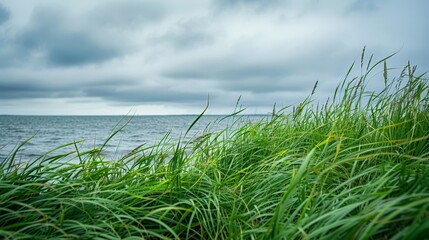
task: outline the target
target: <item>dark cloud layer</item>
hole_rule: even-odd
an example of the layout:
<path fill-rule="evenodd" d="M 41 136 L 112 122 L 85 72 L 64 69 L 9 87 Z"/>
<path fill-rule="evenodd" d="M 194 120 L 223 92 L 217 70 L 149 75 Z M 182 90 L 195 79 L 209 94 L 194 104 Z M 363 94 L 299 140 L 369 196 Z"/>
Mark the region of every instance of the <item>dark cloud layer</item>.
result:
<path fill-rule="evenodd" d="M 83 85 L 79 82 L 74 83 L 69 81 L 63 81 L 59 78 L 57 82 L 44 81 L 43 79 L 18 76 L 4 74 L 0 74 L 0 99 L 21 99 L 44 98 L 62 98 L 85 97 L 96 97 L 107 101 L 114 102 L 124 105 L 131 103 L 136 104 L 163 102 L 186 103 L 194 101 L 204 101 L 208 96 L 203 93 L 184 92 L 175 88 L 175 86 L 168 87 L 162 86 L 139 86 L 138 82 L 132 79 L 101 79 L 89 81 Z"/>
<path fill-rule="evenodd" d="M 0 99 L 21 99 L 44 98 L 53 98 L 70 97 L 74 97 L 79 96 L 79 89 L 63 88 L 40 82 L 34 79 L 27 79 L 13 78 L 13 82 L 0 82 Z"/>
<path fill-rule="evenodd" d="M 108 41 L 102 41 L 91 33 L 91 29 L 79 28 L 74 29 L 69 26 L 63 9 L 49 8 L 40 8 L 35 11 L 31 19 L 31 23 L 21 32 L 18 35 L 16 41 L 23 52 L 31 54 L 34 53 L 39 53 L 46 58 L 47 63 L 54 65 L 65 66 L 73 66 L 101 62 L 120 56 L 121 51 L 118 47 L 111 45 Z"/>
<path fill-rule="evenodd" d="M 0 25 L 6 22 L 10 17 L 10 13 L 8 9 L 6 9 L 0 2 Z"/>

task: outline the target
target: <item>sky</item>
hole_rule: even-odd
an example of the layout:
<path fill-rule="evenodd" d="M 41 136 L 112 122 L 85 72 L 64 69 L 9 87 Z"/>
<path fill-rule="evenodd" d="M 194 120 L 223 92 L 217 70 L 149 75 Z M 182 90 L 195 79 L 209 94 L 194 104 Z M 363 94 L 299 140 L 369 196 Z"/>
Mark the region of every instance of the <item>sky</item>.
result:
<path fill-rule="evenodd" d="M 428 18 L 429 1 L 419 0 L 343 0 L 179 0 L 150 1 L 144 0 L 66 0 L 0 0 L 0 114 L 53 115 L 120 115 L 199 114 L 210 101 L 208 114 L 228 114 L 233 112 L 238 99 L 248 114 L 264 114 L 270 112 L 275 104 L 279 107 L 296 104 L 311 94 L 314 84 L 318 81 L 315 98 L 325 99 L 345 76 L 353 61 L 359 62 L 364 45 L 367 57 L 374 53 L 374 61 L 396 53 L 387 63 L 393 75 L 395 70 L 402 69 L 409 61 L 423 72 L 429 70 L 429 29 Z M 375 71 L 370 80 L 375 88 L 384 84 L 380 72 Z M 356 75 L 361 70 L 357 66 Z"/>

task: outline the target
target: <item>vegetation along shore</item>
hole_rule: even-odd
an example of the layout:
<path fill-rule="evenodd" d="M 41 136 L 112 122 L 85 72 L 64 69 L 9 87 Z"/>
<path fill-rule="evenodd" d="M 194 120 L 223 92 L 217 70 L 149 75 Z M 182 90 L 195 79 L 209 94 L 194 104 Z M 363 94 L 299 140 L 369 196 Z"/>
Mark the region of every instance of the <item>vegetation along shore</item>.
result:
<path fill-rule="evenodd" d="M 83 150 L 75 143 L 59 146 L 55 153 L 41 156 L 37 161 L 27 162 L 16 157 L 22 145 L 0 162 L 0 239 L 44 239 L 48 238 L 69 239 L 189 239 L 424 239 L 429 237 L 429 117 L 428 78 L 408 63 L 399 76 L 391 78 L 384 58 L 375 64 L 361 60 L 350 68 L 344 81 L 340 82 L 328 101 L 323 103 L 317 102 L 310 96 L 297 106 L 273 111 L 271 115 L 260 120 L 206 134 L 196 141 L 172 140 L 167 136 L 157 144 L 138 148 L 114 162 L 101 156 L 103 148 Z M 366 86 L 371 75 L 371 81 L 381 81 L 385 87 L 377 91 L 369 91 Z M 351 76 L 352 69 L 361 67 L 363 73 L 355 77 Z M 61 152 L 64 146 L 74 146 L 75 151 Z M 232 114 L 231 118 L 239 118 L 239 114 Z"/>

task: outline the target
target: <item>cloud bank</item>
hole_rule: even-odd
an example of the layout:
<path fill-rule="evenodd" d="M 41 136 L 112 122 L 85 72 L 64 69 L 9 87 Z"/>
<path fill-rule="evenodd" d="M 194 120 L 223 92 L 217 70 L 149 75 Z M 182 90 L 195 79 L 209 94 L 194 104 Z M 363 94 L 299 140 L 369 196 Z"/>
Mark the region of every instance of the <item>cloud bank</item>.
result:
<path fill-rule="evenodd" d="M 379 1 L 371 0 L 339 2 L 310 0 L 300 1 L 221 0 L 215 1 L 142 1 L 132 0 L 118 1 L 108 0 L 61 2 L 46 0 L 29 2 L 22 0 L 4 0 L 0 6 L 0 114 L 125 114 L 133 109 L 139 114 L 157 114 L 198 113 L 203 109 L 209 96 L 211 104 L 210 113 L 231 113 L 239 96 L 248 113 L 268 113 L 274 103 L 283 106 L 296 104 L 310 94 L 315 82 L 319 81 L 317 96 L 321 98 L 327 97 L 337 83 L 341 81 L 352 62 L 359 58 L 363 45 L 377 60 L 398 51 L 395 57 L 389 61 L 389 66 L 400 69 L 409 59 L 423 71 L 429 70 L 428 28 L 425 11 L 429 6 L 425 1 L 412 0 L 405 2 L 397 0 Z M 383 85 L 376 82 L 375 87 Z"/>

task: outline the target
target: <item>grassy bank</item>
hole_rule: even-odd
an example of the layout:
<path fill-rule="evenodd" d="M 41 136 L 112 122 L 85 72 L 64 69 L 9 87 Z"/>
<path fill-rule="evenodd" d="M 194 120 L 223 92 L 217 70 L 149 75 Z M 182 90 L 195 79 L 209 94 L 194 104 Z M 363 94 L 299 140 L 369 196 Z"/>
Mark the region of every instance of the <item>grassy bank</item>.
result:
<path fill-rule="evenodd" d="M 423 239 L 429 231 L 429 113 L 428 80 L 408 64 L 399 77 L 388 79 L 386 66 L 379 74 L 373 73 L 383 68 L 383 61 L 367 67 L 361 62 L 363 73 L 355 78 L 349 76 L 338 86 L 329 101 L 318 105 L 312 104 L 311 96 L 295 108 L 276 111 L 266 119 L 216 133 L 207 134 L 192 143 L 178 141 L 171 145 L 167 137 L 157 145 L 139 148 L 117 161 L 109 161 L 99 156 L 100 149 L 85 151 L 76 146 L 73 152 L 43 156 L 31 163 L 19 163 L 14 152 L 0 163 L 0 237 L 7 239 L 41 238 L 92 239 L 96 238 L 111 239 L 123 238 L 134 239 L 343 239 Z M 374 74 L 372 81 L 383 81 L 386 87 L 376 93 L 366 90 L 367 79 Z M 72 156 L 73 161 L 63 161 Z"/>

